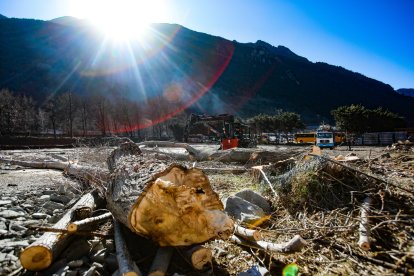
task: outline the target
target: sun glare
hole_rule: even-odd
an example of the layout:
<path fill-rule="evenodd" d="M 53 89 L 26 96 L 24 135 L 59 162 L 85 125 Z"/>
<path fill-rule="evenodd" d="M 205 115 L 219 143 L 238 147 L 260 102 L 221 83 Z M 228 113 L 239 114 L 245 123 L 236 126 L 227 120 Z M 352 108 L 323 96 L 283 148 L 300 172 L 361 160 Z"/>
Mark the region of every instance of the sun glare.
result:
<path fill-rule="evenodd" d="M 164 1 L 160 0 L 99 0 L 79 1 L 72 1 L 73 7 L 73 12 L 76 16 L 90 20 L 96 27 L 112 39 L 119 40 L 129 40 L 141 38 L 147 30 L 150 23 L 157 22 L 166 21 L 166 11 Z"/>

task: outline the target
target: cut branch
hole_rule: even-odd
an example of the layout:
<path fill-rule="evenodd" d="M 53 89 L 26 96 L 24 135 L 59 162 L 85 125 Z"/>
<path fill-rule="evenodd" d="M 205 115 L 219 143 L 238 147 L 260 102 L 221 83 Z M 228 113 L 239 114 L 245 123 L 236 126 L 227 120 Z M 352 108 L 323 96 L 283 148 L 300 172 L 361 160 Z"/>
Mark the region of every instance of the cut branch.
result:
<path fill-rule="evenodd" d="M 159 247 L 148 274 L 150 276 L 164 276 L 167 272 L 170 261 L 174 251 L 175 250 L 171 247 Z"/>
<path fill-rule="evenodd" d="M 262 235 L 261 234 L 258 230 L 248 229 L 245 228 L 238 225 L 235 225 L 235 233 L 236 235 L 248 240 L 250 240 L 257 241 L 262 239 Z"/>
<path fill-rule="evenodd" d="M 61 233 L 48 232 L 43 234 L 42 236 L 24 250 L 20 255 L 20 261 L 23 267 L 28 270 L 37 271 L 42 270 L 50 266 L 50 265 L 70 241 L 70 235 Z M 95 208 L 97 195 L 96 191 L 85 195 L 52 227 L 58 229 L 66 229 L 69 223 L 74 219 L 80 219 L 79 214 L 90 215 Z M 78 212 L 78 210 L 83 210 L 82 212 Z"/>
<path fill-rule="evenodd" d="M 76 231 L 87 229 L 99 223 L 109 219 L 112 218 L 112 214 L 110 213 L 106 213 L 98 216 L 87 218 L 83 220 L 73 222 L 68 225 L 67 229 L 69 233 L 78 232 Z"/>
<path fill-rule="evenodd" d="M 199 245 L 196 245 L 186 250 L 182 250 L 180 251 L 186 260 L 192 265 L 194 269 L 198 270 L 202 270 L 207 264 L 212 264 L 212 253 L 210 249 L 203 247 Z"/>
<path fill-rule="evenodd" d="M 370 250 L 370 231 L 369 218 L 371 199 L 370 197 L 367 197 L 364 201 L 361 207 L 361 214 L 359 230 L 359 239 L 358 243 L 359 247 L 363 250 L 368 251 Z"/>
<path fill-rule="evenodd" d="M 114 217 L 113 221 L 114 225 L 114 239 L 116 250 L 116 256 L 118 263 L 118 267 L 119 275 L 128 276 L 135 276 L 142 275 L 139 269 L 133 261 L 130 255 L 123 236 L 121 226 L 118 221 Z"/>
<path fill-rule="evenodd" d="M 289 241 L 285 243 L 281 244 L 277 244 L 269 242 L 263 241 L 250 241 L 233 235 L 230 239 L 234 242 L 238 244 L 258 249 L 266 251 L 269 251 L 281 253 L 291 253 L 299 251 L 306 245 L 306 241 L 298 235 L 296 235 Z"/>

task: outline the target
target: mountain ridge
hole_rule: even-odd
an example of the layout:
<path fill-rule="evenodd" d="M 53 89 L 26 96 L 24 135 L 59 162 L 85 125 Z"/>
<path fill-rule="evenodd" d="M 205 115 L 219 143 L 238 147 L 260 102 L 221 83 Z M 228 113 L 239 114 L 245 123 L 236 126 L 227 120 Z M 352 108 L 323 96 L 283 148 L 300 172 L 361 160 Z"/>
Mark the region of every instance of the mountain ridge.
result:
<path fill-rule="evenodd" d="M 95 33 L 87 24 L 57 24 L 53 22 L 27 19 L 8 19 L 0 21 L 0 88 L 8 88 L 16 92 L 33 96 L 40 104 L 51 95 L 69 90 L 84 95 L 97 92 L 109 95 L 115 91 L 121 91 L 130 97 L 143 102 L 150 98 L 163 97 L 162 92 L 175 85 L 180 87 L 184 104 L 182 108 L 201 113 L 234 113 L 245 117 L 264 112 L 273 113 L 280 108 L 300 113 L 307 123 L 318 123 L 322 120 L 331 121 L 330 110 L 342 105 L 362 104 L 370 108 L 382 106 L 406 117 L 410 123 L 414 125 L 414 111 L 409 107 L 414 105 L 414 100 L 398 94 L 391 86 L 339 66 L 331 65 L 321 62 L 311 62 L 307 59 L 296 54 L 286 47 L 281 45 L 275 47 L 266 42 L 259 40 L 254 43 L 240 43 L 204 33 L 191 30 L 177 24 L 156 23 L 151 26 L 163 39 L 159 41 L 154 37 L 147 48 L 137 43 L 131 43 L 131 49 L 106 42 L 107 49 L 103 49 L 104 35 Z M 114 50 L 118 50 L 118 56 L 113 56 Z"/>

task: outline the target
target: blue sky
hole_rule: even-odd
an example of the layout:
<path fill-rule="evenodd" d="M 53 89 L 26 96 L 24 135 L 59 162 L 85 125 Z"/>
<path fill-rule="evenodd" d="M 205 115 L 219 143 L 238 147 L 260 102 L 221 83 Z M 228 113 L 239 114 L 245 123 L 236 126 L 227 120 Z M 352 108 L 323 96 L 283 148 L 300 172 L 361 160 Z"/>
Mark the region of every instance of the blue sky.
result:
<path fill-rule="evenodd" d="M 359 1 L 351 0 L 345 1 L 263 0 L 160 0 L 155 4 L 162 8 L 162 14 L 152 7 L 145 11 L 145 4 L 140 8 L 147 14 L 159 14 L 155 21 L 181 24 L 191 29 L 242 42 L 254 42 L 260 39 L 276 46 L 281 45 L 288 47 L 297 54 L 305 57 L 314 62 L 319 61 L 341 66 L 389 84 L 396 89 L 401 88 L 414 88 L 414 23 L 414 0 L 369 0 Z M 78 12 L 87 0 L 0 0 L 0 13 L 9 17 L 42 19 L 47 20 L 66 15 L 86 17 L 88 11 Z M 74 9 L 72 4 L 76 2 L 83 3 Z M 119 0 L 114 2 L 122 6 L 123 0 Z"/>

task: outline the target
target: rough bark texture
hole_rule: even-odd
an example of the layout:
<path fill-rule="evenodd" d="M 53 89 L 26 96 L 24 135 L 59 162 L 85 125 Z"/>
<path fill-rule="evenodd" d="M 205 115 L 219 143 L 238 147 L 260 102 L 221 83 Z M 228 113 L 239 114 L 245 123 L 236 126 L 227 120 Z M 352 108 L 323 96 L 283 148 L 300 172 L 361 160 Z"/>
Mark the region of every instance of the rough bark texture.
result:
<path fill-rule="evenodd" d="M 67 234 L 49 232 L 44 234 L 38 239 L 24 250 L 20 255 L 20 261 L 23 267 L 29 270 L 37 271 L 45 269 L 52 263 L 69 242 L 71 236 Z M 79 213 L 86 215 L 90 215 L 96 206 L 97 192 L 85 194 L 52 228 L 61 229 L 66 229 L 69 223 L 77 217 L 76 219 L 83 219 L 79 217 Z M 78 210 L 83 210 L 82 212 L 78 212 Z M 85 211 L 89 209 L 89 213 Z"/>
<path fill-rule="evenodd" d="M 200 243 L 216 237 L 228 238 L 233 229 L 233 223 L 223 211 L 223 206 L 218 196 L 211 188 L 208 178 L 201 170 L 194 168 L 189 169 L 167 160 L 162 161 L 148 156 L 141 155 L 137 145 L 130 143 L 116 150 L 108 160 L 108 165 L 112 173 L 111 180 L 108 186 L 107 195 L 108 208 L 119 221 L 135 233 L 155 240 L 162 246 L 180 246 Z"/>
<path fill-rule="evenodd" d="M 257 230 L 251 229 L 247 229 L 238 225 L 235 225 L 235 234 L 245 239 L 256 241 L 263 239 L 261 233 Z"/>
<path fill-rule="evenodd" d="M 168 269 L 170 262 L 172 256 L 174 251 L 174 248 L 170 247 L 159 247 L 148 274 L 148 276 L 164 276 L 166 273 Z"/>
<path fill-rule="evenodd" d="M 238 244 L 267 251 L 277 252 L 282 253 L 291 253 L 299 251 L 306 245 L 306 241 L 298 235 L 294 236 L 291 240 L 285 243 L 281 244 L 277 244 L 269 242 L 263 241 L 257 241 L 247 240 L 233 235 L 231 238 L 232 241 Z"/>
<path fill-rule="evenodd" d="M 371 199 L 370 197 L 367 197 L 364 201 L 361 207 L 361 217 L 359 231 L 359 239 L 358 243 L 359 247 L 363 250 L 368 251 L 370 250 L 370 231 L 369 218 Z"/>
<path fill-rule="evenodd" d="M 127 276 L 141 276 L 142 274 L 132 259 L 130 255 L 124 239 L 122 231 L 121 226 L 118 221 L 114 217 L 113 221 L 114 227 L 114 238 L 116 250 L 116 256 L 118 263 L 118 270 L 120 275 Z"/>
<path fill-rule="evenodd" d="M 89 228 L 101 222 L 109 219 L 112 218 L 112 214 L 110 213 L 106 213 L 99 216 L 92 217 L 70 223 L 67 228 L 68 231 L 72 233 L 72 232 L 76 232 L 80 230 L 84 230 Z"/>

